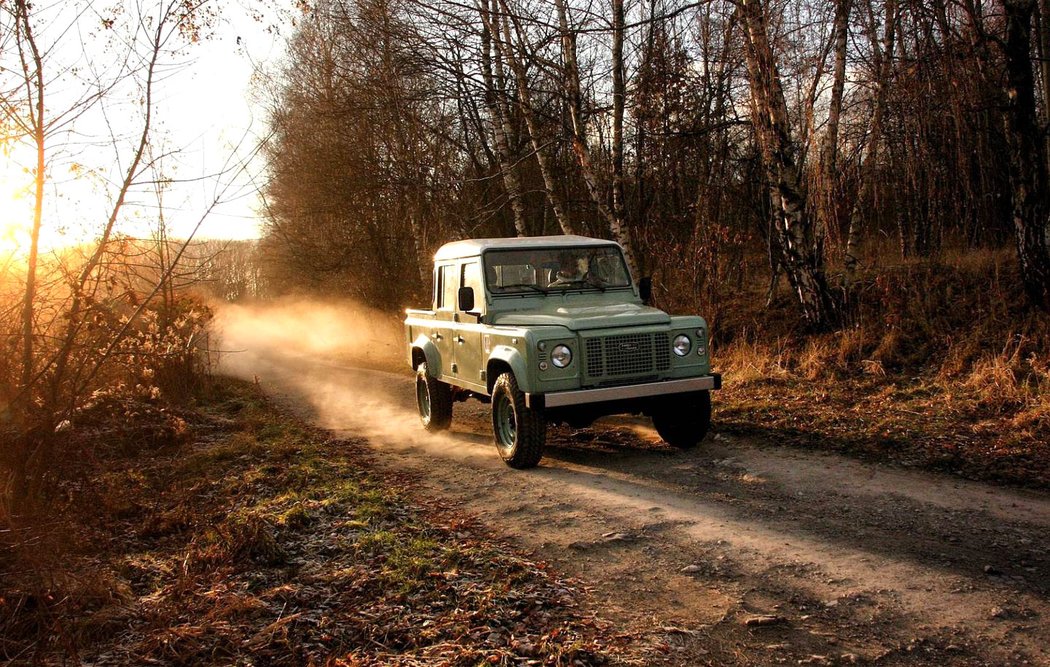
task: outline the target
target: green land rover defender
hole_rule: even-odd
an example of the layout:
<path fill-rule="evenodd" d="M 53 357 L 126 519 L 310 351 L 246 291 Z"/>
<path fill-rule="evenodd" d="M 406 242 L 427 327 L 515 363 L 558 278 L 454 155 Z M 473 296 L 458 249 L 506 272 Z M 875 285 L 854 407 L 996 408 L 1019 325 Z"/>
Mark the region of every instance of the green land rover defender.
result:
<path fill-rule="evenodd" d="M 673 316 L 647 305 L 647 281 L 638 286 L 632 279 L 618 243 L 577 236 L 538 237 L 465 240 L 446 244 L 435 254 L 433 303 L 430 310 L 406 310 L 405 328 L 411 366 L 416 372 L 416 399 L 423 427 L 434 432 L 450 427 L 453 403 L 471 398 L 491 403 L 493 431 L 499 454 L 510 467 L 527 468 L 537 465 L 543 454 L 548 423 L 563 423 L 582 428 L 605 415 L 629 413 L 650 416 L 658 433 L 670 446 L 693 448 L 707 433 L 711 416 L 710 390 L 721 388 L 721 376 L 710 371 L 708 323 L 699 316 Z"/>

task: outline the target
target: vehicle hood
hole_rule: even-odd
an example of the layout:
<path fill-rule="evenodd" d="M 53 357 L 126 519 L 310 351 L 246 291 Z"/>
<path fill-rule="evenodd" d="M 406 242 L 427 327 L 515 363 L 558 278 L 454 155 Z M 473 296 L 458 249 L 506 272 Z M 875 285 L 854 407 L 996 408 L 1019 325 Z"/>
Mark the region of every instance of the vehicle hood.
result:
<path fill-rule="evenodd" d="M 553 309 L 538 311 L 522 311 L 503 313 L 494 317 L 493 324 L 511 326 L 562 326 L 574 331 L 593 329 L 668 324 L 671 317 L 660 309 L 629 303 L 625 304 L 585 306 L 561 306 Z"/>

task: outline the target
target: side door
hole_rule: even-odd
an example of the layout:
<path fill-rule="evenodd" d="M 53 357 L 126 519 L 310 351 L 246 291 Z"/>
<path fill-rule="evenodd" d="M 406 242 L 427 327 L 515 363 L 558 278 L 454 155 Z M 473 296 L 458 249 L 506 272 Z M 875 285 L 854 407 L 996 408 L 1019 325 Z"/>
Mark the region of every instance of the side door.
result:
<path fill-rule="evenodd" d="M 455 377 L 455 344 L 452 339 L 454 335 L 453 328 L 459 279 L 459 265 L 453 261 L 436 265 L 434 318 L 429 336 L 441 356 L 441 369 L 434 369 L 434 374 L 448 381 Z"/>
<path fill-rule="evenodd" d="M 477 314 L 483 313 L 485 308 L 485 299 L 480 260 L 476 258 L 462 262 L 459 268 L 458 286 L 472 288 L 475 296 L 475 307 L 470 313 L 459 310 L 457 298 L 453 339 L 455 349 L 454 353 L 456 368 L 455 376 L 463 384 L 482 391 L 486 388 L 485 373 L 485 360 L 482 345 L 482 332 L 484 325 L 478 322 Z"/>

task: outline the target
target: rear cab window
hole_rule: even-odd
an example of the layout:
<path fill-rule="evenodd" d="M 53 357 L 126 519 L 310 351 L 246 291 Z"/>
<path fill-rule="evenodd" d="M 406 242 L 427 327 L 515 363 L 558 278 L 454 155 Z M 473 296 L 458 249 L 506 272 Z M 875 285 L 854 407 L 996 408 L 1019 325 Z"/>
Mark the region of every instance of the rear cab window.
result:
<path fill-rule="evenodd" d="M 437 297 L 436 310 L 455 310 L 457 300 L 456 298 L 459 285 L 458 276 L 456 270 L 458 267 L 454 264 L 444 264 L 439 267 L 438 278 Z"/>
<path fill-rule="evenodd" d="M 461 287 L 471 287 L 474 293 L 475 307 L 474 311 L 480 311 L 484 302 L 484 291 L 480 261 L 478 260 L 474 260 L 463 263 L 461 269 Z"/>

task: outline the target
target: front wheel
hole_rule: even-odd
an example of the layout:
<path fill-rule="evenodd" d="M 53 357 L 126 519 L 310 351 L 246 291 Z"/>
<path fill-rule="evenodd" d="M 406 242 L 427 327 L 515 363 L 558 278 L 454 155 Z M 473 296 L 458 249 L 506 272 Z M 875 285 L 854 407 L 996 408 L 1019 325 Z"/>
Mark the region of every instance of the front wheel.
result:
<path fill-rule="evenodd" d="M 520 390 L 512 373 L 507 372 L 500 375 L 494 385 L 492 395 L 492 414 L 493 430 L 497 449 L 502 459 L 512 468 L 523 469 L 535 467 L 542 457 L 545 444 L 547 424 L 542 410 L 526 407 L 524 393 Z"/>
<path fill-rule="evenodd" d="M 452 400 L 451 389 L 449 385 L 429 375 L 426 363 L 421 363 L 417 369 L 416 382 L 416 391 L 417 407 L 422 425 L 428 431 L 434 432 L 448 429 L 452 419 Z"/>
<path fill-rule="evenodd" d="M 705 390 L 671 397 L 664 403 L 660 410 L 652 415 L 654 425 L 658 433 L 665 442 L 674 447 L 681 449 L 689 449 L 695 447 L 706 435 L 711 423 L 711 405 L 710 392 Z"/>

